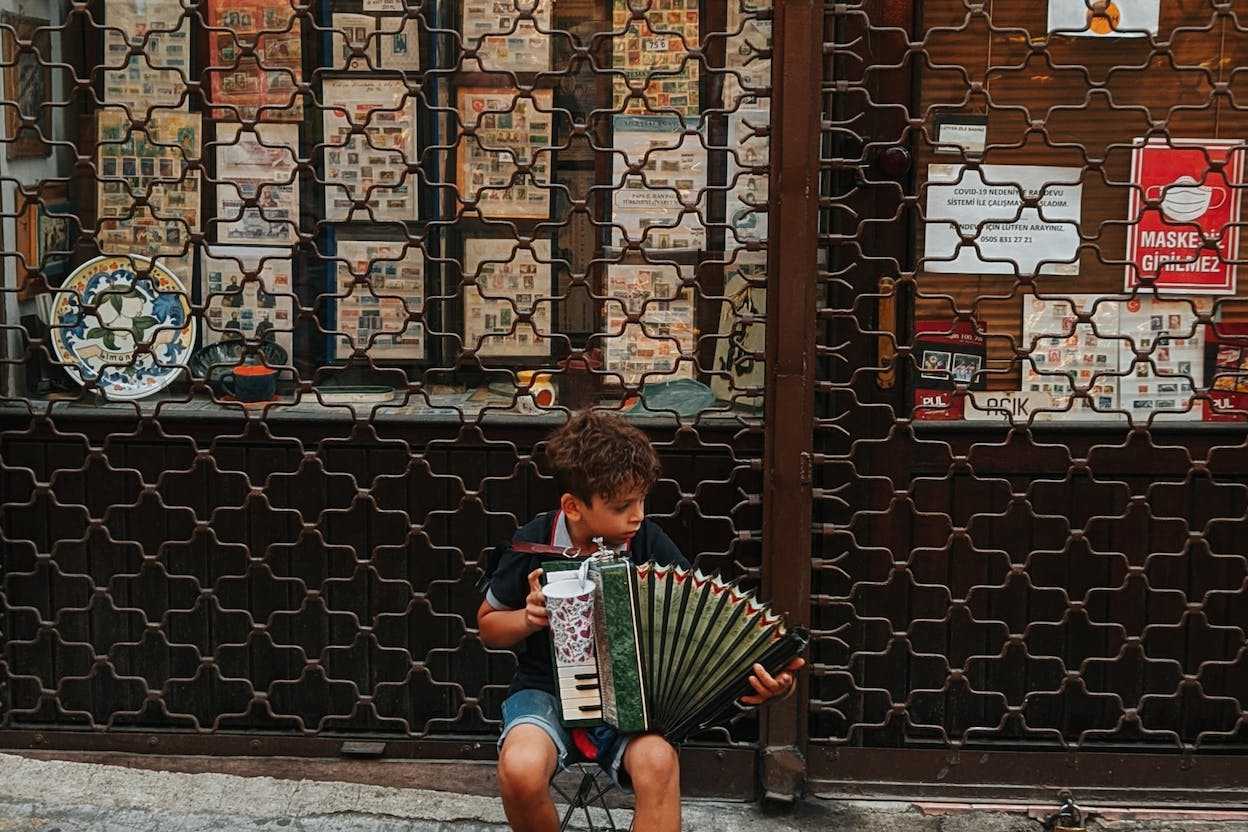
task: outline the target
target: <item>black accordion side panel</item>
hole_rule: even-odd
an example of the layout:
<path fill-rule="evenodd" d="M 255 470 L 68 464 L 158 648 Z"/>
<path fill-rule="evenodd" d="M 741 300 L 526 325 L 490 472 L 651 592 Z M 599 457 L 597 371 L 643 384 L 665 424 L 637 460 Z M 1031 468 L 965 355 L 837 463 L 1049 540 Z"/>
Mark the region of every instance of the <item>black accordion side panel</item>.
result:
<path fill-rule="evenodd" d="M 663 734 L 670 742 L 681 742 L 689 736 L 710 727 L 722 719 L 724 714 L 730 711 L 739 698 L 754 692 L 748 681 L 751 670 L 740 675 L 733 684 L 723 687 L 721 692 L 675 724 L 664 728 Z M 809 641 L 809 632 L 801 627 L 787 633 L 757 660 L 771 674 L 777 674 L 795 657 L 805 651 Z"/>

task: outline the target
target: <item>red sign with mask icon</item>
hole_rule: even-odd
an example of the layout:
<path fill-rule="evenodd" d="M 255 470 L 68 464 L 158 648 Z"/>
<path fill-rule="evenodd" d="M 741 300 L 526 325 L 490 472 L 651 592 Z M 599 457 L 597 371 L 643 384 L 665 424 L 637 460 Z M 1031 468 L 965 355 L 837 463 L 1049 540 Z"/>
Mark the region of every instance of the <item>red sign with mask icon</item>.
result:
<path fill-rule="evenodd" d="M 1211 139 L 1162 139 L 1143 143 L 1138 140 L 1133 153 L 1127 251 L 1126 290 L 1149 284 L 1161 291 L 1206 294 L 1234 294 L 1239 240 L 1240 193 L 1245 153 L 1243 142 Z"/>

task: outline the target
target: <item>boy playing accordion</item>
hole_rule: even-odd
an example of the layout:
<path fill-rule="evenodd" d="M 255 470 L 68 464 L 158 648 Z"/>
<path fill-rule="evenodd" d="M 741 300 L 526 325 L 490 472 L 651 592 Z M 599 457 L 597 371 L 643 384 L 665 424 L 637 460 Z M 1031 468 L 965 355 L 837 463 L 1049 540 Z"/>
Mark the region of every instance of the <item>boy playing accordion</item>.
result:
<path fill-rule="evenodd" d="M 609 726 L 568 730 L 560 721 L 540 564 L 552 555 L 540 551 L 542 544 L 585 556 L 595 551 L 595 537 L 617 550 L 626 550 L 634 564 L 690 565 L 660 526 L 644 517 L 644 499 L 661 472 L 657 456 L 646 435 L 617 414 L 599 411 L 578 412 L 549 438 L 545 453 L 557 476 L 562 493 L 558 510 L 540 514 L 517 532 L 511 546 L 501 548 L 487 573 L 488 589 L 477 615 L 481 639 L 491 649 L 521 646 L 518 668 L 503 706 L 503 729 L 499 741 L 498 773 L 506 817 L 515 832 L 557 830 L 557 814 L 548 789 L 549 780 L 573 752 L 602 766 L 621 788 L 635 792 L 635 829 L 675 832 L 680 829 L 679 759 L 675 749 L 659 734 L 621 735 Z M 793 690 L 793 672 L 805 663 L 798 657 L 773 678 L 757 663 L 749 681 L 756 694 L 741 699 L 745 705 L 756 705 Z"/>

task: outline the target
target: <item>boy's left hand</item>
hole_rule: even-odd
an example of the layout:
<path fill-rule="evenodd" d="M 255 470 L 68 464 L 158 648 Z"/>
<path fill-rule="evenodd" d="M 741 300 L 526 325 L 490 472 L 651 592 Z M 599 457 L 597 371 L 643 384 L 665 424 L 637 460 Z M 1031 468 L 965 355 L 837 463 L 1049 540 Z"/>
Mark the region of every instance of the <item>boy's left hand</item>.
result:
<path fill-rule="evenodd" d="M 790 661 L 783 670 L 774 677 L 768 673 L 761 664 L 755 663 L 753 668 L 754 672 L 749 678 L 749 683 L 757 693 L 741 697 L 740 702 L 746 705 L 760 705 L 778 696 L 787 696 L 795 687 L 795 678 L 793 673 L 805 665 L 805 660 L 799 657 Z"/>

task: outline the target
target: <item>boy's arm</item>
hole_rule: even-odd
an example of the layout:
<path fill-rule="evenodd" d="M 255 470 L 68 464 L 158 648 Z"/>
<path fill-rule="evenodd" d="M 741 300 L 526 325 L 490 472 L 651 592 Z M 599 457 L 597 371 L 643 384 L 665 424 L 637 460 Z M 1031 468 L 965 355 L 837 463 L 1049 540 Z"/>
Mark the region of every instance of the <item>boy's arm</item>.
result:
<path fill-rule="evenodd" d="M 548 616 L 540 583 L 541 569 L 534 569 L 528 576 L 529 591 L 522 609 L 504 609 L 493 606 L 488 599 L 483 601 L 477 612 L 477 622 L 482 642 L 489 648 L 511 648 L 548 625 Z"/>

